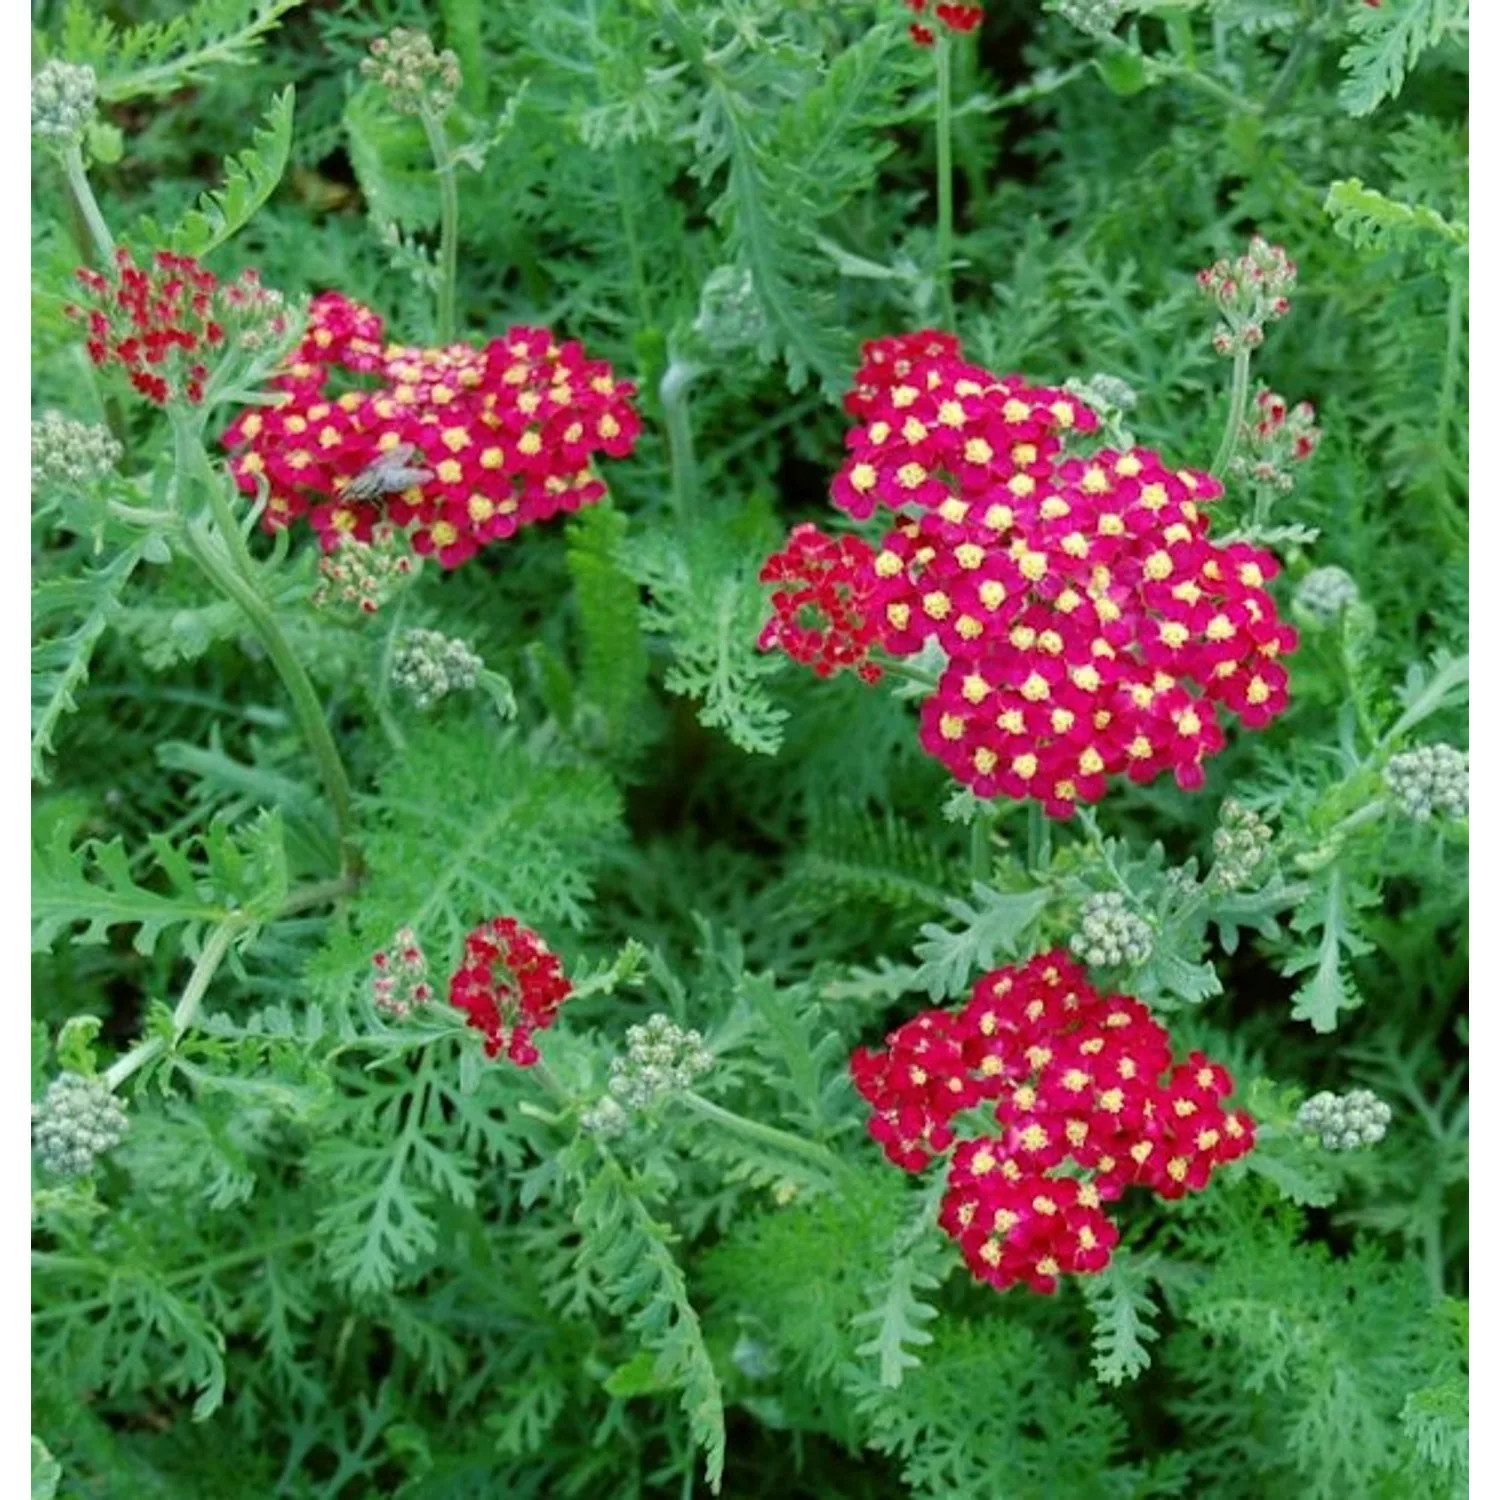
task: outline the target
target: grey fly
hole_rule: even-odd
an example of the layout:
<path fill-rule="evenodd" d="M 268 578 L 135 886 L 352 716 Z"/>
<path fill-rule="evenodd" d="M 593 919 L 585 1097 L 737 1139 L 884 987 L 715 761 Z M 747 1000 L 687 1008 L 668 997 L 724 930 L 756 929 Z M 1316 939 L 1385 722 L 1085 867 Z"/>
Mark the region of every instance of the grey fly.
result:
<path fill-rule="evenodd" d="M 350 481 L 343 491 L 342 498 L 359 501 L 372 501 L 430 481 L 434 476 L 431 470 L 412 466 L 414 459 L 421 460 L 415 444 L 401 444 L 378 456 Z"/>

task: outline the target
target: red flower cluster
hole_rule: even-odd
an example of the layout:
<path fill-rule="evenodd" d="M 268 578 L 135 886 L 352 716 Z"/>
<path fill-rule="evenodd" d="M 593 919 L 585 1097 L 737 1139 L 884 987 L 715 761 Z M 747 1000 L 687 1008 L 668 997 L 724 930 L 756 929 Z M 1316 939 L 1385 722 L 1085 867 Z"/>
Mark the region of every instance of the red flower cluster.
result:
<path fill-rule="evenodd" d="M 759 575 L 762 582 L 778 584 L 772 595 L 773 617 L 762 630 L 757 643 L 763 651 L 779 647 L 795 661 L 812 667 L 820 677 L 829 677 L 842 668 L 854 669 L 866 682 L 878 682 L 882 671 L 868 657 L 880 634 L 865 612 L 873 550 L 857 536 L 830 537 L 809 523 L 794 527 L 785 549 L 770 556 Z"/>
<path fill-rule="evenodd" d="M 509 917 L 496 917 L 475 928 L 466 938 L 463 962 L 450 981 L 449 1004 L 468 1014 L 469 1024 L 485 1034 L 485 1053 L 492 1058 L 504 1050 L 511 1061 L 524 1068 L 534 1065 L 540 1057 L 531 1039 L 534 1032 L 549 1028 L 572 990 L 558 960 L 538 934 Z"/>
<path fill-rule="evenodd" d="M 137 267 L 128 249 L 117 249 L 113 278 L 83 267 L 75 277 L 87 295 L 86 306 L 68 305 L 66 313 L 88 325 L 87 354 L 96 367 L 123 366 L 134 389 L 157 406 L 179 397 L 195 405 L 201 401 L 208 374 L 207 360 L 226 343 L 226 322 L 254 322 L 262 313 L 273 333 L 284 328 L 280 298 L 260 285 L 257 273 L 248 269 L 236 282 L 221 287 L 217 277 L 192 258 L 159 250 L 148 268 Z"/>
<path fill-rule="evenodd" d="M 956 1119 L 967 1110 L 991 1110 L 995 1128 L 960 1142 L 952 1152 L 939 1223 L 959 1245 L 974 1275 L 1001 1290 L 1021 1280 L 1042 1293 L 1055 1290 L 1058 1275 L 1102 1270 L 1119 1235 L 1102 1208 L 1135 1184 L 1171 1199 L 1204 1188 L 1214 1168 L 1248 1153 L 1254 1143 L 1254 1122 L 1242 1111 L 1227 1111 L 1221 1102 L 1234 1088 L 1227 1070 L 1196 1052 L 1174 1065 L 1169 1035 L 1137 999 L 1101 995 L 1089 986 L 1085 972 L 1059 950 L 983 976 L 961 1009 L 923 1011 L 888 1036 L 886 1051 L 855 1050 L 850 1065 L 856 1089 L 876 1110 L 868 1128 L 892 1162 L 914 1173 L 954 1145 Z"/>
<path fill-rule="evenodd" d="M 920 16 L 931 12 L 935 20 L 952 32 L 963 34 L 976 30 L 983 21 L 984 12 L 982 4 L 964 4 L 942 3 L 930 4 L 930 0 L 904 0 L 907 9 Z M 919 46 L 932 47 L 936 42 L 936 35 L 930 27 L 915 21 L 909 28 L 911 37 Z"/>
<path fill-rule="evenodd" d="M 870 342 L 845 406 L 859 424 L 848 434 L 849 457 L 833 481 L 833 501 L 860 521 L 884 504 L 900 518 L 870 562 L 841 579 L 842 638 L 904 657 L 936 639 L 949 660 L 920 720 L 922 745 L 979 796 L 1038 800 L 1054 818 L 1101 797 L 1112 774 L 1144 783 L 1170 768 L 1185 789 L 1202 785 L 1204 760 L 1223 746 L 1219 705 L 1259 728 L 1286 707 L 1287 673 L 1278 658 L 1296 647 L 1296 633 L 1280 621 L 1266 585 L 1279 569 L 1273 557 L 1244 544 L 1214 546 L 1201 505 L 1223 493 L 1210 475 L 1170 467 L 1151 449 L 1101 450 L 1087 458 L 1066 456 L 1061 434 L 1097 426 L 1090 409 L 1059 389 L 1033 387 L 964 362 L 952 336 L 926 332 Z"/>
<path fill-rule="evenodd" d="M 608 363 L 587 359 L 579 343 L 558 344 L 544 328 L 516 328 L 480 349 L 461 343 L 433 350 L 383 344 L 384 324 L 377 314 L 336 292 L 314 299 L 305 336 L 289 367 L 271 383 L 283 393 L 278 406 L 244 411 L 223 435 L 240 488 L 253 494 L 262 479 L 270 488 L 265 523 L 274 530 L 305 514 L 329 551 L 347 534 L 366 541 L 383 517 L 412 529 L 412 545 L 450 569 L 469 559 L 485 544 L 602 498 L 606 490 L 590 462 L 596 451 L 619 457 L 630 453 L 641 422 L 630 401 L 635 386 L 616 379 Z M 373 377 L 375 388 L 330 389 L 334 374 Z"/>

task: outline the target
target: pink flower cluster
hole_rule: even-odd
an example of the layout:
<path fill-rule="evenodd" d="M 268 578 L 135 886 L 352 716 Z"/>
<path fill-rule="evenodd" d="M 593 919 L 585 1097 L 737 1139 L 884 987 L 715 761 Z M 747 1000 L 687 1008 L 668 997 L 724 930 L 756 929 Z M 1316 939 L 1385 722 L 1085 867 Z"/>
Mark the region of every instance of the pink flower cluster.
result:
<path fill-rule="evenodd" d="M 1062 438 L 1097 426 L 1089 408 L 1059 389 L 1033 387 L 966 362 L 951 335 L 925 332 L 868 343 L 845 408 L 857 423 L 847 436 L 849 456 L 832 483 L 834 503 L 861 522 L 883 507 L 896 513 L 896 524 L 870 556 L 846 546 L 839 555 L 838 611 L 828 610 L 827 587 L 810 579 L 813 599 L 830 617 L 821 666 L 862 668 L 872 646 L 906 657 L 935 640 L 948 660 L 921 713 L 921 743 L 979 796 L 1038 800 L 1054 818 L 1101 798 L 1112 775 L 1143 783 L 1170 769 L 1185 789 L 1202 785 L 1204 761 L 1224 745 L 1221 708 L 1258 729 L 1286 707 L 1287 673 L 1279 658 L 1296 648 L 1297 634 L 1280 620 L 1266 586 L 1279 569 L 1273 557 L 1248 545 L 1210 543 L 1205 505 L 1223 492 L 1210 475 L 1169 465 L 1145 448 L 1068 456 Z M 762 644 L 800 643 L 789 612 L 809 601 L 783 590 Z M 793 547 L 767 564 L 770 577 L 822 545 L 801 528 Z"/>
<path fill-rule="evenodd" d="M 1102 1270 L 1119 1235 L 1102 1208 L 1134 1184 L 1171 1199 L 1205 1187 L 1214 1169 L 1247 1153 L 1254 1144 L 1254 1121 L 1222 1104 L 1234 1087 L 1227 1070 L 1196 1052 L 1175 1063 L 1168 1033 L 1135 998 L 1095 992 L 1082 969 L 1059 950 L 982 976 L 961 1008 L 923 1011 L 889 1034 L 883 1051 L 855 1050 L 850 1066 L 856 1088 L 875 1110 L 868 1129 L 894 1164 L 915 1173 L 951 1150 L 939 1223 L 959 1245 L 972 1274 L 1001 1290 L 1021 1280 L 1040 1292 L 1051 1292 L 1061 1274 Z M 979 1132 L 959 1140 L 957 1127 L 972 1110 Z"/>
<path fill-rule="evenodd" d="M 289 366 L 271 382 L 282 394 L 277 406 L 243 411 L 224 434 L 232 471 L 246 494 L 268 485 L 266 524 L 276 530 L 305 514 L 329 551 L 346 535 L 366 542 L 383 518 L 411 529 L 413 547 L 452 569 L 488 543 L 602 498 L 606 489 L 593 466 L 594 454 L 629 454 L 640 428 L 631 384 L 617 379 L 607 362 L 588 359 L 577 342 L 558 343 L 545 328 L 515 328 L 480 349 L 462 343 L 435 350 L 384 344 L 384 323 L 373 311 L 334 292 L 314 299 L 304 339 Z"/>
<path fill-rule="evenodd" d="M 466 936 L 463 961 L 450 980 L 449 1004 L 467 1014 L 470 1025 L 485 1033 L 485 1054 L 493 1058 L 503 1050 L 512 1062 L 526 1068 L 540 1060 L 532 1035 L 551 1026 L 573 989 L 557 959 L 540 936 L 511 917 L 499 916 L 480 924 Z"/>
<path fill-rule="evenodd" d="M 256 271 L 246 270 L 236 282 L 221 286 L 217 277 L 191 257 L 158 250 L 147 267 L 138 267 L 126 247 L 116 249 L 112 277 L 84 267 L 74 274 L 86 297 L 84 306 L 69 305 L 64 311 L 87 325 L 87 355 L 97 368 L 123 367 L 134 389 L 152 403 L 163 406 L 177 398 L 197 405 L 202 399 L 210 361 L 226 343 L 228 323 L 241 333 L 260 322 L 270 337 L 284 329 L 281 297 L 261 286 Z"/>
<path fill-rule="evenodd" d="M 809 523 L 794 528 L 783 551 L 771 555 L 759 575 L 761 581 L 777 585 L 772 594 L 773 616 L 757 639 L 762 650 L 779 648 L 795 661 L 812 667 L 819 676 L 829 677 L 841 669 L 852 669 L 867 682 L 878 682 L 882 670 L 869 659 L 869 650 L 880 639 L 877 624 L 867 616 L 868 577 L 874 554 L 869 545 L 856 536 L 831 537 Z"/>

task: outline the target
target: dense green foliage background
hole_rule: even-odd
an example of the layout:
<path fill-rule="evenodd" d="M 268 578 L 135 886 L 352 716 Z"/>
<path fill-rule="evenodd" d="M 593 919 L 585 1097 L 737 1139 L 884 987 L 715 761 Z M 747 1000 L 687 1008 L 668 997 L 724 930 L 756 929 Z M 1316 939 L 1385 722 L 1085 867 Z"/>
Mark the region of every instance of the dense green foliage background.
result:
<path fill-rule="evenodd" d="M 38 56 L 92 63 L 102 84 L 90 177 L 115 234 L 148 251 L 247 148 L 270 198 L 209 260 L 300 296 L 333 287 L 379 308 L 397 337 L 428 339 L 437 192 L 420 129 L 385 112 L 357 63 L 392 25 L 424 26 L 461 60 L 459 319 L 474 338 L 545 322 L 639 381 L 646 428 L 632 459 L 609 464 L 610 503 L 421 578 L 402 619 L 464 636 L 517 691 L 515 722 L 467 698 L 424 717 L 375 691 L 390 620 L 335 622 L 308 605 L 316 548 L 304 530 L 265 575 L 354 777 L 365 881 L 339 906 L 275 918 L 288 887 L 337 873 L 328 812 L 277 681 L 233 608 L 107 510 L 171 471 L 160 414 L 118 403 L 88 368 L 61 308 L 86 247 L 54 161 L 36 154 L 33 229 L 34 405 L 112 424 L 127 446 L 118 487 L 37 506 L 34 1087 L 63 1067 L 103 1070 L 166 1016 L 226 912 L 247 912 L 196 1028 L 129 1080 L 131 1130 L 91 1180 L 35 1184 L 34 1431 L 59 1462 L 61 1497 L 613 1496 L 702 1493 L 707 1472 L 732 1497 L 1435 1497 L 1463 1493 L 1466 1463 L 1466 828 L 1367 815 L 1390 753 L 1465 738 L 1467 133 L 1465 0 L 1154 0 L 1096 34 L 1028 0 L 994 0 L 978 39 L 955 47 L 958 331 L 976 359 L 1051 382 L 1109 373 L 1137 392 L 1129 430 L 1179 462 L 1207 466 L 1225 420 L 1225 371 L 1193 273 L 1261 232 L 1299 262 L 1295 304 L 1256 362 L 1271 387 L 1317 405 L 1324 444 L 1276 515 L 1289 592 L 1313 565 L 1345 567 L 1364 601 L 1293 658 L 1293 709 L 1265 734 L 1235 737 L 1201 792 L 1120 788 L 1098 808 L 1098 834 L 1059 826 L 1039 868 L 1020 807 L 979 823 L 917 743 L 911 704 L 846 678 L 824 683 L 754 649 L 766 603 L 755 573 L 794 520 L 824 519 L 859 340 L 935 322 L 931 55 L 909 42 L 902 5 L 802 0 L 86 4 L 33 4 Z M 880 1159 L 846 1075 L 847 1053 L 1008 954 L 1067 939 L 1083 896 L 1119 878 L 1159 919 L 1152 966 L 1121 982 L 1234 1069 L 1263 1144 L 1199 1198 L 1127 1207 L 1125 1244 L 1109 1273 L 1046 1298 L 975 1287 L 932 1222 L 933 1194 Z M 441 964 L 496 910 L 543 929 L 584 989 L 542 1049 L 565 1103 L 446 1025 L 381 1026 L 366 1003 L 369 953 L 409 920 Z M 578 1131 L 629 1025 L 661 1009 L 703 1032 L 719 1061 L 698 1091 L 731 1113 L 719 1120 L 672 1102 L 608 1146 Z M 1245 900 L 1178 921 L 1184 866 L 1206 869 L 1219 805 L 1231 793 L 1276 824 L 1275 865 Z M 1304 1094 L 1371 1086 L 1395 1112 L 1378 1149 L 1331 1158 L 1289 1126 Z M 755 1122 L 831 1148 L 836 1179 Z M 1041 885 L 1050 899 L 1021 927 L 1000 898 Z"/>

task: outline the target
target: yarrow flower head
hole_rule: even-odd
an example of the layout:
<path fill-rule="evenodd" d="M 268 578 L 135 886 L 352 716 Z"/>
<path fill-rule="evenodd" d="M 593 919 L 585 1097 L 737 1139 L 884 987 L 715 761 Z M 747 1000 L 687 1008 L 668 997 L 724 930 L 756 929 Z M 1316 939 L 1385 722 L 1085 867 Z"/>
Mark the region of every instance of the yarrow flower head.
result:
<path fill-rule="evenodd" d="M 1123 893 L 1113 891 L 1092 894 L 1083 901 L 1078 930 L 1071 937 L 1069 945 L 1073 954 L 1091 968 L 1136 967 L 1146 962 L 1151 954 L 1154 940 L 1151 925 L 1127 907 Z"/>
<path fill-rule="evenodd" d="M 843 669 L 853 670 L 868 683 L 878 681 L 882 669 L 869 660 L 869 652 L 880 636 L 868 612 L 874 578 L 870 568 L 875 553 L 866 542 L 855 536 L 832 537 L 808 522 L 794 527 L 783 550 L 772 555 L 761 570 L 760 581 L 777 585 L 772 594 L 773 617 L 763 629 L 757 642 L 762 650 L 779 648 L 795 661 L 813 667 L 819 676 L 828 677 Z"/>
<path fill-rule="evenodd" d="M 319 560 L 319 581 L 310 598 L 315 608 L 325 609 L 347 606 L 364 615 L 374 614 L 414 572 L 416 564 L 404 534 L 388 521 L 373 525 L 368 541 L 348 534 L 340 538 L 333 549 Z"/>
<path fill-rule="evenodd" d="M 405 28 L 394 28 L 389 37 L 378 38 L 371 43 L 370 56 L 361 62 L 361 73 L 381 86 L 386 92 L 392 109 L 399 113 L 411 115 L 427 113 L 440 118 L 451 107 L 462 85 L 462 77 L 457 56 L 452 50 L 437 51 L 427 33 Z"/>
<path fill-rule="evenodd" d="M 404 631 L 395 643 L 392 654 L 391 681 L 411 694 L 417 707 L 425 711 L 452 693 L 472 690 L 484 668 L 484 661 L 461 640 L 448 637 L 435 630 L 414 628 Z"/>
<path fill-rule="evenodd" d="M 907 1171 L 922 1171 L 937 1155 L 946 1157 L 947 1188 L 938 1223 L 958 1244 L 974 1276 L 1001 1290 L 1022 1281 L 1041 1293 L 1053 1291 L 1061 1274 L 1097 1272 L 1107 1265 L 1119 1235 L 1103 1208 L 1134 1184 L 1173 1199 L 1206 1186 L 1214 1169 L 1243 1155 L 1254 1145 L 1254 1124 L 1245 1112 L 1225 1108 L 1234 1083 L 1225 1069 L 1197 1052 L 1175 1062 L 1169 1034 L 1136 999 L 1098 993 L 1065 953 L 1053 951 L 981 977 L 967 1002 L 953 1009 L 923 1011 L 888 1035 L 884 1051 L 855 1050 L 850 1065 L 856 1089 L 875 1110 L 868 1129 L 890 1160 Z M 980 1111 L 984 1132 L 959 1139 L 954 1125 Z"/>
<path fill-rule="evenodd" d="M 1330 565 L 1312 570 L 1299 582 L 1294 597 L 1294 607 L 1316 625 L 1326 625 L 1334 622 L 1359 601 L 1358 585 L 1351 575 L 1338 566 Z"/>
<path fill-rule="evenodd" d="M 1090 35 L 1100 37 L 1112 33 L 1125 9 L 1124 0 L 1055 0 L 1054 10 L 1068 23 Z"/>
<path fill-rule="evenodd" d="M 1271 826 L 1251 809 L 1231 798 L 1225 800 L 1220 810 L 1220 821 L 1213 837 L 1215 859 L 1206 882 L 1209 891 L 1222 893 L 1243 888 L 1251 882 L 1267 855 L 1274 835 Z"/>
<path fill-rule="evenodd" d="M 397 931 L 387 949 L 380 950 L 373 955 L 372 999 L 376 1009 L 396 1020 L 403 1020 L 430 1001 L 434 992 L 428 978 L 426 958 L 411 927 L 403 927 Z"/>
<path fill-rule="evenodd" d="M 1293 466 L 1307 461 L 1315 451 L 1321 438 L 1321 431 L 1315 424 L 1315 411 L 1311 403 L 1302 401 L 1289 409 L 1284 398 L 1262 386 L 1256 393 L 1253 408 L 1242 428 L 1243 449 L 1231 461 L 1228 472 L 1237 478 L 1284 493 L 1289 492 L 1294 486 Z"/>
<path fill-rule="evenodd" d="M 607 362 L 588 359 L 578 343 L 557 343 L 545 328 L 516 328 L 480 349 L 461 343 L 434 350 L 386 344 L 383 321 L 371 310 L 334 292 L 313 299 L 304 336 L 291 361 L 270 383 L 281 395 L 277 406 L 243 411 L 224 434 L 232 471 L 245 494 L 269 486 L 265 524 L 274 531 L 306 515 L 327 552 L 349 535 L 366 542 L 383 519 L 410 531 L 414 549 L 452 569 L 518 529 L 601 500 L 606 490 L 593 466 L 594 455 L 627 456 L 641 427 L 630 383 L 617 380 Z"/>
<path fill-rule="evenodd" d="M 1247 252 L 1232 263 L 1222 259 L 1197 274 L 1198 285 L 1219 309 L 1222 319 L 1212 338 L 1215 351 L 1226 357 L 1257 348 L 1264 342 L 1265 324 L 1285 316 L 1290 309 L 1289 295 L 1296 282 L 1296 267 L 1284 250 L 1258 235 L 1252 237 Z"/>
<path fill-rule="evenodd" d="M 1300 1106 L 1296 1119 L 1297 1127 L 1305 1134 L 1316 1138 L 1326 1151 L 1348 1151 L 1375 1144 L 1384 1137 L 1392 1116 L 1391 1108 L 1369 1090 L 1359 1089 L 1343 1095 L 1323 1091 L 1313 1095 Z"/>
<path fill-rule="evenodd" d="M 632 1112 L 644 1110 L 668 1094 L 685 1090 L 712 1067 L 714 1058 L 698 1031 L 683 1028 L 662 1013 L 627 1029 L 627 1052 L 611 1060 L 610 1094 Z"/>
<path fill-rule="evenodd" d="M 82 267 L 74 274 L 84 293 L 83 305 L 69 305 L 64 311 L 87 326 L 87 354 L 94 365 L 102 369 L 121 366 L 137 393 L 161 407 L 172 401 L 201 402 L 211 363 L 229 350 L 257 348 L 286 331 L 287 321 L 282 295 L 261 286 L 257 272 L 249 269 L 227 286 L 191 257 L 158 250 L 147 267 L 136 267 L 128 248 L 117 249 L 112 276 Z"/>
<path fill-rule="evenodd" d="M 1418 822 L 1427 822 L 1435 816 L 1456 820 L 1467 818 L 1469 806 L 1469 777 L 1468 754 L 1445 743 L 1424 746 L 1393 756 L 1385 767 L 1384 778 L 1387 788 L 1405 814 Z"/>
<path fill-rule="evenodd" d="M 81 487 L 94 483 L 112 471 L 123 455 L 123 447 L 104 426 L 77 421 L 50 409 L 31 425 L 31 483 L 36 490 L 56 486 Z"/>
<path fill-rule="evenodd" d="M 800 584 L 777 595 L 774 619 L 760 639 L 825 672 L 849 665 L 873 680 L 872 647 L 901 658 L 936 649 L 946 664 L 921 712 L 921 743 L 979 796 L 1037 800 L 1055 818 L 1102 797 L 1114 774 L 1143 783 L 1170 769 L 1184 789 L 1202 785 L 1205 761 L 1225 744 L 1220 709 L 1259 729 L 1286 708 L 1288 675 L 1280 659 L 1297 646 L 1296 632 L 1280 621 L 1266 587 L 1279 569 L 1273 557 L 1244 543 L 1214 545 L 1203 506 L 1223 493 L 1211 475 L 1170 466 L 1151 449 L 1100 449 L 1088 458 L 1064 453 L 1064 436 L 1095 431 L 1098 419 L 1079 398 L 966 363 L 953 336 L 929 331 L 870 342 L 844 406 L 857 424 L 845 439 L 850 455 L 832 482 L 833 501 L 859 522 L 887 507 L 897 522 L 877 550 L 801 528 L 767 568 L 772 579 Z"/>
<path fill-rule="evenodd" d="M 103 1078 L 65 1072 L 52 1081 L 42 1099 L 32 1106 L 33 1151 L 44 1168 L 60 1176 L 81 1177 L 91 1174 L 96 1158 L 120 1144 L 129 1123 L 120 1102 Z"/>
<path fill-rule="evenodd" d="M 559 961 L 540 936 L 511 917 L 501 916 L 485 921 L 466 936 L 463 961 L 450 980 L 449 1004 L 467 1014 L 469 1024 L 485 1034 L 485 1053 L 492 1058 L 503 1052 L 517 1066 L 530 1067 L 540 1060 L 532 1038 L 535 1032 L 550 1028 L 572 990 Z"/>
<path fill-rule="evenodd" d="M 31 132 L 38 141 L 54 149 L 65 149 L 80 142 L 94 117 L 97 99 L 97 78 L 92 66 L 72 64 L 56 59 L 44 65 L 33 77 L 31 83 Z"/>
<path fill-rule="evenodd" d="M 967 34 L 977 29 L 983 23 L 984 13 L 983 4 L 934 3 L 934 0 L 902 0 L 907 9 L 925 20 L 909 23 L 909 34 L 918 45 L 928 47 L 936 46 L 937 35 L 929 21 L 946 31 L 957 34 Z"/>

